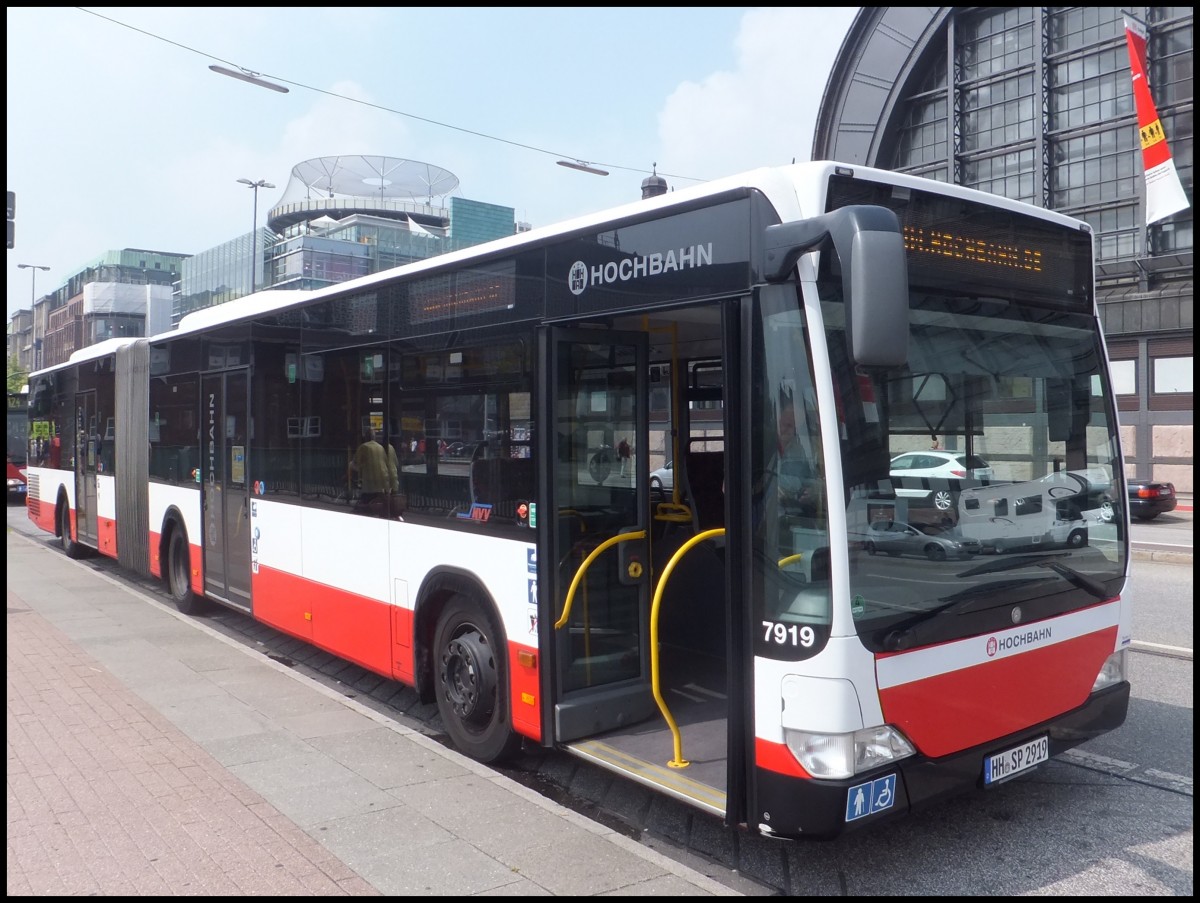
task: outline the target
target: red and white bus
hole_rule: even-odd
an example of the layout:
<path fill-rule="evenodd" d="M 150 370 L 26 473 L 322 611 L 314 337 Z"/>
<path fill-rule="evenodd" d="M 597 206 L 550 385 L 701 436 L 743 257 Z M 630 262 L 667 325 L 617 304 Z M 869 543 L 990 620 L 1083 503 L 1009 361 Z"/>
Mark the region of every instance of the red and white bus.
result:
<path fill-rule="evenodd" d="M 754 832 L 785 838 L 827 837 L 889 820 L 952 794 L 992 787 L 1124 722 L 1129 696 L 1128 512 L 1090 526 L 1087 544 L 1042 555 L 1001 553 L 940 561 L 867 554 L 855 537 L 878 518 L 920 522 L 889 478 L 889 459 L 933 433 L 940 447 L 983 457 L 1008 479 L 1100 467 L 1122 480 L 1117 418 L 1093 287 L 1093 234 L 1082 221 L 923 178 L 821 162 L 751 172 L 307 293 L 265 292 L 189 315 L 169 334 L 89 348 L 31 377 L 31 436 L 43 437 L 30 461 L 29 516 L 74 554 L 91 549 L 162 580 L 184 613 L 220 603 L 419 691 L 463 753 L 498 762 L 528 744 L 568 751 Z M 672 461 L 672 493 L 651 492 L 649 472 Z M 625 470 L 612 452 L 625 439 L 631 453 Z"/>

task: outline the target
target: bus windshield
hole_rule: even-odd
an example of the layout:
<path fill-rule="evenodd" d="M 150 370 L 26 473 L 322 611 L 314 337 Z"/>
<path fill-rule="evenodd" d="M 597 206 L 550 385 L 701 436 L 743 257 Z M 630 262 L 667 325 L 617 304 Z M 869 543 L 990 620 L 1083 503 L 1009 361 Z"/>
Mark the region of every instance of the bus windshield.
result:
<path fill-rule="evenodd" d="M 999 620 L 1029 622 L 1112 598 L 1119 592 L 1127 556 L 1117 430 L 1099 333 L 1091 315 L 1001 300 L 917 292 L 911 298 L 908 366 L 876 372 L 857 371 L 844 359 L 833 366 L 840 399 L 844 487 L 848 531 L 851 612 L 862 640 L 874 651 L 893 651 L 995 629 Z M 831 357 L 846 356 L 839 303 L 824 305 Z"/>

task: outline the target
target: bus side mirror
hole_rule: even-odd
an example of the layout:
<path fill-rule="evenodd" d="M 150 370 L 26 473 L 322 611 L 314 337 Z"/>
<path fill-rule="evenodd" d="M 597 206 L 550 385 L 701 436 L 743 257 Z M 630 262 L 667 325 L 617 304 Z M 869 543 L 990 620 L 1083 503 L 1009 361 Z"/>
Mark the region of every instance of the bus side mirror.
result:
<path fill-rule="evenodd" d="M 851 361 L 869 367 L 899 367 L 907 364 L 909 327 L 908 323 L 909 295 L 904 243 L 900 233 L 888 231 L 856 231 L 851 242 L 849 269 L 843 264 L 844 281 L 847 292 L 847 337 Z"/>
<path fill-rule="evenodd" d="M 768 226 L 765 231 L 761 272 L 768 283 L 788 280 L 801 254 L 833 247 L 842 274 L 848 350 L 853 363 L 868 367 L 900 367 L 908 362 L 908 315 L 909 293 L 906 252 L 898 218 L 891 209 L 872 205 L 850 205 L 810 219 Z"/>

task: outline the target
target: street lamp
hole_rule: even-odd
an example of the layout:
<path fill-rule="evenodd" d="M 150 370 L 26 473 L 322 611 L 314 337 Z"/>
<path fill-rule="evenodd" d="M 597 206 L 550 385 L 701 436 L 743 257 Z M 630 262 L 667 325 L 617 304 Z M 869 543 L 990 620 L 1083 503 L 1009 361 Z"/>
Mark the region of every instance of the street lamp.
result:
<path fill-rule="evenodd" d="M 609 172 L 584 161 L 557 160 L 558 165 L 583 172 L 600 176 L 608 176 Z"/>
<path fill-rule="evenodd" d="M 36 301 L 36 273 L 38 270 L 47 271 L 51 270 L 49 266 L 38 265 L 23 263 L 18 263 L 18 269 L 29 269 L 31 273 L 31 316 L 34 316 L 34 327 L 36 333 L 37 319 L 34 315 L 34 308 Z M 41 339 L 35 335 L 34 350 L 34 370 L 40 369 L 41 362 L 40 357 L 41 343 Z"/>
<path fill-rule="evenodd" d="M 256 263 L 260 252 L 257 233 L 257 196 L 259 188 L 275 188 L 274 185 L 264 180 L 255 181 L 244 178 L 239 178 L 238 182 L 251 188 L 254 193 L 252 241 L 254 247 L 251 262 L 251 295 L 256 291 Z"/>
<path fill-rule="evenodd" d="M 209 69 L 215 72 L 281 93 L 289 93 L 289 88 L 276 84 L 265 79 L 257 73 L 244 69 L 233 70 L 219 65 L 210 65 Z"/>

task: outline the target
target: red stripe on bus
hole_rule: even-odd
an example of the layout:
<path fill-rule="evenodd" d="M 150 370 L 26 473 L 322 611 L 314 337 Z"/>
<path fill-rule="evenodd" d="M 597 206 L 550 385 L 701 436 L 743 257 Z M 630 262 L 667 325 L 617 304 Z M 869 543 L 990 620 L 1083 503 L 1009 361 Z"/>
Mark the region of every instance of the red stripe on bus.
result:
<path fill-rule="evenodd" d="M 101 517 L 97 520 L 98 552 L 112 558 L 117 558 L 117 529 L 115 520 L 111 518 Z"/>
<path fill-rule="evenodd" d="M 393 676 L 406 673 L 411 684 L 412 667 L 411 612 L 386 603 L 260 565 L 252 580 L 253 613 L 256 618 L 290 635 L 297 637 L 379 674 Z M 394 615 L 398 623 L 394 630 L 404 630 L 405 645 L 396 642 L 393 625 Z M 399 617 L 400 611 L 406 612 L 407 619 Z"/>
<path fill-rule="evenodd" d="M 160 550 L 161 538 L 161 534 L 154 531 L 149 531 L 149 560 L 148 564 L 150 573 L 153 577 L 159 578 L 163 577 Z"/>
<path fill-rule="evenodd" d="M 35 500 L 27 500 L 29 517 L 38 528 L 53 535 L 56 531 L 55 518 L 56 509 L 54 504 Z"/>
<path fill-rule="evenodd" d="M 510 708 L 513 731 L 537 742 L 541 742 L 541 711 L 538 676 L 540 659 L 535 649 L 509 641 L 508 646 L 508 657 L 510 676 L 511 703 Z"/>
<path fill-rule="evenodd" d="M 994 740 L 1056 717 L 1085 703 L 1101 666 L 1115 648 L 1116 626 L 1020 654 L 1012 655 L 879 691 L 884 720 L 900 729 L 923 755 L 936 758 Z"/>
<path fill-rule="evenodd" d="M 192 573 L 191 578 L 192 592 L 203 597 L 205 590 L 205 585 L 203 563 L 203 554 L 201 545 L 189 543 L 189 561 Z"/>

